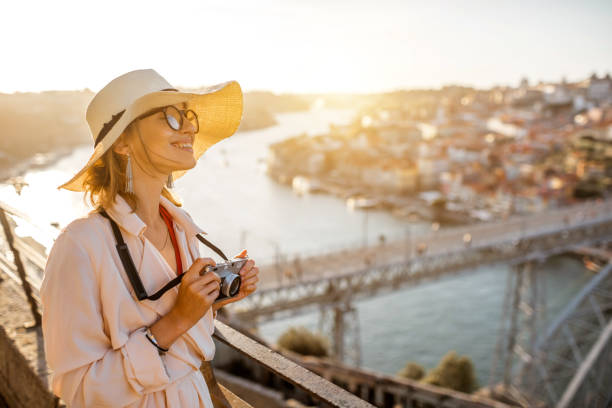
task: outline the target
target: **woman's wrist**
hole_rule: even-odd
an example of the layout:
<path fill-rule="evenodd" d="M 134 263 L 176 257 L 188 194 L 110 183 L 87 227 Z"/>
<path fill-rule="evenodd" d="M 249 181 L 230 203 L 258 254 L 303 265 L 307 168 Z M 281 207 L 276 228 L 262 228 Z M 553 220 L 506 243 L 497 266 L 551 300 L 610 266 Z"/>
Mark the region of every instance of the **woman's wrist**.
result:
<path fill-rule="evenodd" d="M 171 311 L 149 327 L 149 329 L 154 336 L 160 346 L 168 350 L 172 344 L 185 332 L 191 327 L 186 321 L 175 313 L 174 308 Z"/>
<path fill-rule="evenodd" d="M 168 351 L 168 349 L 161 346 L 158 342 L 154 334 L 151 332 L 150 327 L 146 327 L 146 333 L 145 335 L 149 341 L 150 342 L 159 350 L 160 354 L 164 353 Z"/>
<path fill-rule="evenodd" d="M 168 316 L 169 321 L 174 325 L 178 332 L 180 332 L 179 337 L 185 332 L 189 330 L 196 322 L 191 321 L 176 311 L 178 309 L 172 308 L 168 314 L 164 317 Z"/>
<path fill-rule="evenodd" d="M 218 310 L 224 306 L 233 302 L 233 298 L 228 298 L 226 299 L 225 299 L 213 304 L 212 306 L 214 311 Z"/>

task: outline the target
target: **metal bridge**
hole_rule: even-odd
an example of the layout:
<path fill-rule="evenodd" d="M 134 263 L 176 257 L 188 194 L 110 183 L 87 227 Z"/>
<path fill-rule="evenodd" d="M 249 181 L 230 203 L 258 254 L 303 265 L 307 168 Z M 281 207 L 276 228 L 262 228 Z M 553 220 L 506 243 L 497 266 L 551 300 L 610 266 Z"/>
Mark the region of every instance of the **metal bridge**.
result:
<path fill-rule="evenodd" d="M 503 395 L 523 406 L 534 407 L 556 406 L 560 408 L 577 407 L 608 407 L 612 401 L 612 257 L 607 257 L 607 263 L 567 305 L 548 327 L 543 317 L 545 297 L 545 283 L 538 271 L 536 262 L 531 261 L 515 266 L 515 271 L 509 275 L 501 330 L 491 372 L 490 386 L 498 396 Z"/>
<path fill-rule="evenodd" d="M 261 285 L 255 293 L 235 305 L 230 305 L 231 311 L 246 321 L 252 321 L 261 316 L 272 318 L 302 313 L 309 308 L 334 305 L 356 299 L 396 290 L 402 286 L 487 264 L 498 263 L 519 263 L 534 259 L 544 259 L 554 254 L 567 252 L 578 245 L 585 246 L 607 241 L 612 235 L 612 200 L 595 203 L 590 203 L 530 216 L 516 217 L 501 222 L 481 224 L 468 227 L 454 228 L 420 237 L 367 247 L 309 257 L 302 260 L 299 268 L 294 264 L 260 266 Z"/>
<path fill-rule="evenodd" d="M 417 240 L 409 240 L 312 257 L 301 263 L 308 266 L 303 274 L 285 264 L 284 281 L 273 278 L 278 275 L 278 264 L 261 268 L 264 282 L 259 290 L 232 309 L 237 316 L 253 325 L 262 317 L 271 318 L 298 314 L 313 308 L 321 310 L 321 321 L 329 323 L 336 357 L 342 360 L 352 359 L 354 364 L 360 365 L 359 327 L 355 326 L 357 309 L 352 305 L 353 300 L 396 290 L 400 287 L 489 264 L 502 263 L 511 264 L 497 349 L 490 377 L 490 389 L 494 395 L 526 407 L 609 406 L 612 396 L 612 279 L 610 251 L 595 247 L 612 241 L 612 200 L 576 206 L 533 216 L 517 217 L 505 221 L 449 230 L 443 233 L 432 233 Z M 570 303 L 559 317 L 546 329 L 542 313 L 546 297 L 538 264 L 551 256 L 568 252 L 581 253 L 591 257 L 598 257 L 607 264 Z"/>

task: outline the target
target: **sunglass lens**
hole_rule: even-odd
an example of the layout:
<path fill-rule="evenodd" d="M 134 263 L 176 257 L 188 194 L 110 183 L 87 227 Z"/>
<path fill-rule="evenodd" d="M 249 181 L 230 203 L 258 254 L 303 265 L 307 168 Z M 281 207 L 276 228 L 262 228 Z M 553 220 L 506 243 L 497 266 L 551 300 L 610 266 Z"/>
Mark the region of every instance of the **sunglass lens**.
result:
<path fill-rule="evenodd" d="M 172 106 L 168 106 L 165 112 L 166 118 L 167 121 L 170 127 L 175 130 L 179 130 L 181 127 L 181 118 L 180 113 L 177 109 Z"/>

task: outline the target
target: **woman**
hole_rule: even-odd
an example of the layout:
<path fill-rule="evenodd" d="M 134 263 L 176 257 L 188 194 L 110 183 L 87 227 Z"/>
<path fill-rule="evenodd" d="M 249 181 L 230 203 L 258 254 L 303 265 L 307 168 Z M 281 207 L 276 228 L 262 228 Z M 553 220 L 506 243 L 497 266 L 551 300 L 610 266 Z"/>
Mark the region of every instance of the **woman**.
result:
<path fill-rule="evenodd" d="M 71 180 L 59 187 L 75 191 L 84 191 L 96 208 L 86 216 L 73 221 L 62 230 L 50 251 L 41 290 L 46 358 L 53 372 L 51 389 L 71 407 L 213 407 L 206 383 L 199 369 L 202 359 L 210 361 L 216 352 L 212 337 L 216 309 L 241 299 L 255 291 L 259 270 L 250 259 L 240 269 L 242 283 L 237 296 L 214 303 L 219 295 L 219 277 L 204 267 L 216 264 L 213 259 L 200 257 L 198 240 L 205 232 L 196 225 L 168 188 L 174 179 L 193 167 L 207 148 L 234 133 L 240 123 L 242 112 L 242 93 L 238 83 L 231 81 L 208 88 L 200 93 L 180 93 L 154 70 L 136 70 L 114 79 L 95 95 L 88 107 L 86 116 L 94 141 L 94 152 L 88 162 Z M 246 258 L 246 250 L 237 256 Z"/>

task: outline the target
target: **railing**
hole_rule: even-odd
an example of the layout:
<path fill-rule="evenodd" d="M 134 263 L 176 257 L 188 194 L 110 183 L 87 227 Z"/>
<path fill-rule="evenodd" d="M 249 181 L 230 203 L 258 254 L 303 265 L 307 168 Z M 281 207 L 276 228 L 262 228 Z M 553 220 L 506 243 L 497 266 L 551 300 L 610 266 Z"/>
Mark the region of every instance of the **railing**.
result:
<path fill-rule="evenodd" d="M 44 261 L 41 260 L 42 256 L 38 256 L 35 251 L 23 250 L 29 247 L 18 237 L 14 234 L 9 222 L 7 213 L 17 216 L 29 221 L 29 219 L 23 214 L 5 204 L 0 204 L 0 220 L 6 237 L 6 241 L 13 256 L 12 262 L 2 254 L 0 254 L 0 260 L 5 268 L 3 268 L 8 274 L 12 278 L 19 281 L 22 287 L 28 301 L 34 321 L 32 326 L 39 326 L 41 323 L 41 316 L 38 307 L 39 300 L 38 295 L 38 291 L 40 279 L 36 280 L 33 285 L 32 276 L 27 273 L 22 260 L 21 251 L 33 261 L 39 267 L 44 271 Z M 16 270 L 16 274 L 10 269 L 11 262 Z M 37 291 L 34 293 L 33 287 Z"/>
<path fill-rule="evenodd" d="M 482 395 L 469 394 L 438 386 L 423 383 L 419 381 L 401 377 L 393 376 L 362 368 L 350 366 L 331 358 L 324 358 L 305 356 L 285 350 L 283 353 L 285 357 L 331 382 L 372 403 L 378 407 L 390 408 L 405 407 L 486 408 L 511 408 L 505 403 L 494 401 Z M 272 384 L 276 383 L 261 373 L 261 367 L 254 366 L 251 360 L 247 360 L 241 354 L 238 361 L 234 360 L 234 364 L 238 364 L 249 378 L 256 378 L 263 384 Z M 248 328 L 238 321 L 232 322 L 236 330 L 247 332 Z M 265 340 L 256 335 L 249 332 L 248 335 L 256 341 L 265 344 Z"/>
<path fill-rule="evenodd" d="M 267 369 L 305 391 L 309 395 L 326 407 L 374 407 L 371 404 L 293 362 L 282 355 L 258 343 L 227 325 L 215 320 L 214 338 L 228 345 L 243 355 L 253 360 L 259 365 Z M 41 278 L 40 274 L 32 273 L 32 268 L 25 267 L 27 262 L 40 271 L 44 270 L 46 261 L 45 257 L 23 239 L 15 234 L 11 222 L 11 217 L 17 217 L 26 221 L 31 222 L 28 216 L 0 201 L 0 219 L 5 235 L 8 246 L 4 251 L 0 251 L 0 270 L 17 282 L 21 286 L 29 304 L 31 313 L 34 321 L 29 327 L 40 327 L 41 322 L 39 290 Z M 250 406 L 224 387 L 217 384 L 211 371 L 213 383 L 211 394 L 217 389 L 223 394 L 224 400 L 219 402 L 222 407 L 246 407 Z"/>

